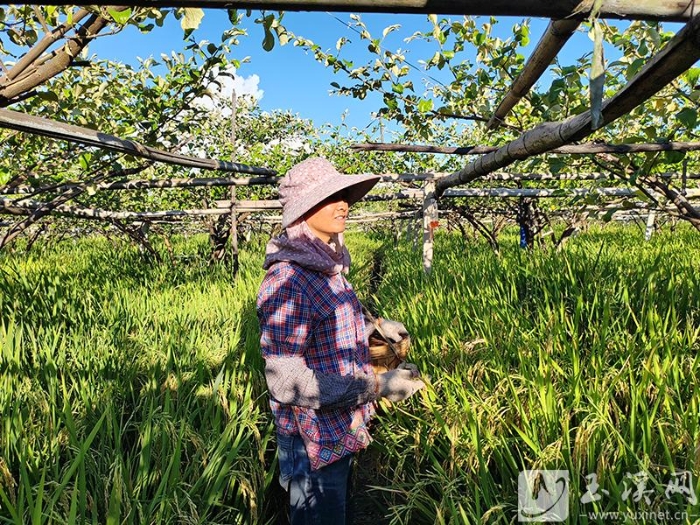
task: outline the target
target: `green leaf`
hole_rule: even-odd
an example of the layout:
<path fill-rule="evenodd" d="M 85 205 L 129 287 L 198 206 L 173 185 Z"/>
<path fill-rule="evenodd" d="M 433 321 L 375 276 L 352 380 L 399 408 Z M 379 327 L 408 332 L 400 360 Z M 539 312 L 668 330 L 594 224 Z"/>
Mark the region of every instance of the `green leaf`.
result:
<path fill-rule="evenodd" d="M 433 103 L 432 99 L 422 99 L 418 104 L 418 108 L 419 112 L 424 113 L 431 111 L 433 107 Z"/>
<path fill-rule="evenodd" d="M 279 41 L 282 46 L 286 45 L 290 40 L 289 34 L 287 32 L 283 32 L 277 31 Z"/>
<path fill-rule="evenodd" d="M 692 129 L 696 126 L 697 120 L 697 110 L 689 107 L 686 107 L 680 111 L 676 114 L 676 118 L 684 125 L 688 128 Z"/>
<path fill-rule="evenodd" d="M 690 68 L 684 75 L 685 79 L 688 83 L 693 89 L 697 89 L 698 80 L 700 79 L 700 68 L 694 67 L 696 68 Z"/>
<path fill-rule="evenodd" d="M 42 91 L 37 93 L 38 97 L 45 101 L 57 102 L 60 100 L 59 99 L 56 93 L 52 91 Z"/>
<path fill-rule="evenodd" d="M 274 37 L 271 31 L 266 27 L 265 28 L 265 34 L 264 39 L 262 45 L 263 49 L 268 52 L 272 50 L 273 49 L 275 44 Z"/>
<path fill-rule="evenodd" d="M 396 83 L 392 84 L 392 91 L 396 93 L 401 94 L 404 92 L 404 85 L 399 83 Z"/>
<path fill-rule="evenodd" d="M 637 58 L 629 65 L 625 74 L 628 79 L 634 76 L 641 68 L 646 62 L 646 59 L 642 58 Z"/>
<path fill-rule="evenodd" d="M 109 499 L 107 520 L 106 521 L 107 525 L 119 525 L 121 512 L 121 493 L 119 488 L 118 469 L 113 476 L 111 492 Z"/>
<path fill-rule="evenodd" d="M 92 154 L 88 152 L 86 152 L 79 155 L 79 163 L 80 167 L 84 170 L 88 170 L 89 169 L 92 156 Z"/>
<path fill-rule="evenodd" d="M 612 210 L 607 211 L 601 218 L 602 221 L 607 223 L 611 221 L 613 217 L 613 214 L 618 210 L 614 209 L 610 209 Z"/>
<path fill-rule="evenodd" d="M 682 162 L 686 155 L 686 152 L 682 151 L 664 151 L 664 157 L 667 163 L 676 164 Z"/>
<path fill-rule="evenodd" d="M 184 15 L 181 21 L 181 25 L 182 29 L 186 31 L 190 31 L 194 30 L 198 28 L 204 16 L 204 11 L 200 8 L 183 8 Z"/>
<path fill-rule="evenodd" d="M 128 8 L 123 10 L 119 10 L 113 7 L 106 9 L 110 15 L 116 23 L 123 26 L 128 22 L 130 18 L 132 13 L 132 9 Z"/>
<path fill-rule="evenodd" d="M 386 38 L 387 35 L 395 31 L 401 27 L 400 24 L 395 24 L 385 28 L 383 31 L 383 38 Z"/>

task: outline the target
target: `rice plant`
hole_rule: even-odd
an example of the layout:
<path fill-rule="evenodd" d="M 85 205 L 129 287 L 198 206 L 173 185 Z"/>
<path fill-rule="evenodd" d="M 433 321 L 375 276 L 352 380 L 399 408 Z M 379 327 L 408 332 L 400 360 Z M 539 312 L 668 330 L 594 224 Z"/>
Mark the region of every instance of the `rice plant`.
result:
<path fill-rule="evenodd" d="M 680 470 L 693 473 L 693 492 L 698 491 L 698 369 L 699 316 L 698 239 L 690 232 L 661 235 L 645 245 L 629 230 L 607 229 L 576 238 L 561 252 L 519 250 L 514 244 L 497 258 L 486 246 L 471 245 L 466 252 L 459 249 L 460 240 L 446 234 L 437 240 L 436 267 L 429 278 L 416 273 L 420 255 L 403 246 L 386 261 L 386 272 L 375 302 L 387 305 L 386 316 L 405 320 L 415 343 L 413 357 L 433 382 L 422 398 L 402 407 L 392 407 L 378 426 L 380 444 L 391 461 L 384 484 L 391 487 L 392 523 L 510 523 L 516 518 L 518 473 L 525 469 L 563 469 L 571 474 L 570 522 L 587 522 L 590 510 L 624 511 L 669 508 L 686 513 L 688 523 L 699 518 L 697 500 L 665 494 L 669 477 Z M 606 499 L 585 508 L 580 502 L 589 474 L 595 474 Z M 643 473 L 649 477 L 641 502 L 629 498 L 630 473 Z"/>
<path fill-rule="evenodd" d="M 263 496 L 272 479 L 265 464 L 272 461 L 271 427 L 264 400 L 259 368 L 251 363 L 241 339 L 254 314 L 253 301 L 261 275 L 259 252 L 243 258 L 240 276 L 233 282 L 225 269 L 197 263 L 150 265 L 137 251 L 127 246 L 112 247 L 95 238 L 72 247 L 63 247 L 26 260 L 10 257 L 2 261 L 0 340 L 1 358 L 0 406 L 3 414 L 0 465 L 1 519 L 11 523 L 263 523 L 267 512 Z"/>
<path fill-rule="evenodd" d="M 645 244 L 635 228 L 594 228 L 572 240 L 560 251 L 518 249 L 515 237 L 496 256 L 487 245 L 443 233 L 437 236 L 433 274 L 423 276 L 417 247 L 386 234 L 354 232 L 347 234 L 354 263 L 350 278 L 363 301 L 384 317 L 402 320 L 412 334 L 411 356 L 428 380 L 428 388 L 405 404 L 381 405 L 373 428 L 374 442 L 358 463 L 375 488 L 356 497 L 375 499 L 387 523 L 517 523 L 519 473 L 525 469 L 558 469 L 570 472 L 569 523 L 609 523 L 612 511 L 620 521 L 656 522 L 651 512 L 666 508 L 684 513 L 677 521 L 693 523 L 700 515 L 697 502 L 668 483 L 677 473 L 691 473 L 693 494 L 700 492 L 699 363 L 700 241 L 692 231 L 663 232 Z M 276 478 L 274 434 L 262 372 L 255 303 L 266 239 L 257 238 L 243 248 L 239 275 L 233 280 L 227 267 L 207 265 L 205 237 L 173 239 L 172 260 L 166 252 L 162 263 L 151 264 L 133 247 L 95 238 L 49 246 L 31 254 L 0 254 L 0 519 L 4 523 L 222 523 L 273 523 L 284 509 Z M 600 500 L 582 503 L 595 473 Z M 629 473 L 647 475 L 642 492 Z"/>

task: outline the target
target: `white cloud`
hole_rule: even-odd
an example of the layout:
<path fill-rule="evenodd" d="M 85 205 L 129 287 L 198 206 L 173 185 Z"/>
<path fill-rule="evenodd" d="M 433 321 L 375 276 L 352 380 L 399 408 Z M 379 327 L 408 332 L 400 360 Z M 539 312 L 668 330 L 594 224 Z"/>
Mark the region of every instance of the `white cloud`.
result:
<path fill-rule="evenodd" d="M 235 76 L 231 84 L 231 88 L 235 89 L 237 96 L 250 95 L 257 100 L 261 100 L 265 92 L 259 88 L 260 77 L 256 74 L 252 75 L 248 77 Z M 227 87 L 229 98 L 231 95 L 230 88 Z M 227 80 L 232 81 L 229 77 Z"/>
<path fill-rule="evenodd" d="M 230 66 L 222 73 L 217 70 L 213 71 L 212 77 L 220 84 L 212 83 L 209 88 L 210 96 L 200 98 L 195 101 L 211 111 L 216 107 L 221 109 L 224 106 L 218 102 L 224 100 L 230 100 L 234 89 L 240 104 L 240 99 L 251 98 L 260 101 L 265 93 L 259 86 L 260 78 L 256 73 L 246 77 L 238 75 L 234 67 Z M 222 110 L 223 115 L 225 115 L 231 112 L 227 110 Z"/>

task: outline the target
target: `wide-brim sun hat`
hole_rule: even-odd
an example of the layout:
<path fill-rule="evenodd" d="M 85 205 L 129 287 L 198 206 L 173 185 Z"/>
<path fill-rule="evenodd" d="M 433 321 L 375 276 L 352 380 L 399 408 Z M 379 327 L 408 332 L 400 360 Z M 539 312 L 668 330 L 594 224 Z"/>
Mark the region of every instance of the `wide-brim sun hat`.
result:
<path fill-rule="evenodd" d="M 345 191 L 344 199 L 351 205 L 363 198 L 373 187 L 380 180 L 379 176 L 366 174 L 358 175 L 344 175 L 337 171 L 333 164 L 323 157 L 311 157 L 293 166 L 282 179 L 279 186 L 279 196 L 283 209 L 282 227 L 286 228 L 298 220 L 320 203 L 332 195 L 341 191 Z"/>

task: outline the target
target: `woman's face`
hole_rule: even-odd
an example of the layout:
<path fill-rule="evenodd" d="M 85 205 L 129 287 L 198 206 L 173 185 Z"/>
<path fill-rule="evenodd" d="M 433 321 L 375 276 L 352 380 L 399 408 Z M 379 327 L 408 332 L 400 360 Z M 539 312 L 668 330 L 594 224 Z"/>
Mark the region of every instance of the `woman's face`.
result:
<path fill-rule="evenodd" d="M 327 198 L 311 210 L 305 217 L 306 223 L 314 234 L 325 243 L 329 242 L 333 234 L 342 233 L 345 229 L 345 224 L 348 216 L 349 208 L 346 196 L 344 192 L 339 192 Z"/>

